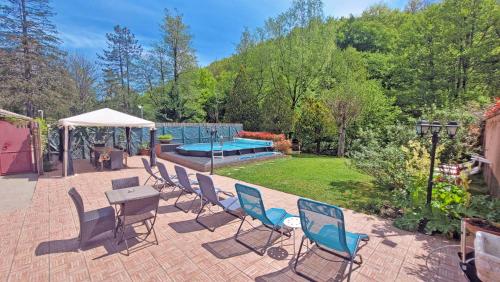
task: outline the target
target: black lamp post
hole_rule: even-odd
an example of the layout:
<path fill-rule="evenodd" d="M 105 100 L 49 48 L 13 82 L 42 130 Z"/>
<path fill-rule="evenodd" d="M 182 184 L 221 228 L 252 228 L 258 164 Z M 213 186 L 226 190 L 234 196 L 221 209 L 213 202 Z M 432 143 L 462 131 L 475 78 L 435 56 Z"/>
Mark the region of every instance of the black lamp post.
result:
<path fill-rule="evenodd" d="M 210 134 L 210 150 L 211 156 L 210 154 L 211 160 L 211 164 L 210 175 L 213 175 L 214 161 L 213 146 L 214 140 L 214 136 L 217 136 L 217 131 L 218 131 L 216 126 L 215 125 L 211 127 L 209 132 Z M 208 129 L 207 130 L 208 132 Z"/>
<path fill-rule="evenodd" d="M 432 143 L 431 152 L 430 159 L 431 157 L 430 171 L 428 181 L 427 192 L 426 205 L 430 206 L 432 198 L 433 177 L 434 169 L 435 158 L 436 148 L 439 141 L 439 134 L 441 130 L 442 126 L 438 121 L 434 121 L 431 123 L 425 120 L 419 120 L 416 125 L 416 133 L 422 137 L 425 136 L 430 129 L 432 140 L 431 138 Z M 456 121 L 451 121 L 445 126 L 448 135 L 452 140 L 455 136 L 459 125 Z"/>

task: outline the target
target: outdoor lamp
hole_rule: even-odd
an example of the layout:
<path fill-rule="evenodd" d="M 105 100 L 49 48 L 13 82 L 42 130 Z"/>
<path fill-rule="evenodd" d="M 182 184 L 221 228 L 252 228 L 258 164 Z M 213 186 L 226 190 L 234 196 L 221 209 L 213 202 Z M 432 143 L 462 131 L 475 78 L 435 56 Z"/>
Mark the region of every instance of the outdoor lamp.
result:
<path fill-rule="evenodd" d="M 431 133 L 436 134 L 440 132 L 441 128 L 441 124 L 437 121 L 433 121 L 431 125 L 430 124 L 431 129 Z"/>
<path fill-rule="evenodd" d="M 430 161 L 429 176 L 427 186 L 426 206 L 430 207 L 432 198 L 433 179 L 436 150 L 439 140 L 439 134 L 441 130 L 442 125 L 438 121 L 434 121 L 430 123 L 425 120 L 421 120 L 417 122 L 416 127 L 417 134 L 422 137 L 430 130 L 432 134 L 431 138 L 432 144 L 430 155 Z M 459 125 L 457 121 L 452 121 L 445 125 L 447 133 L 450 138 L 453 138 L 456 134 Z"/>
<path fill-rule="evenodd" d="M 428 132 L 429 127 L 429 123 L 425 120 L 421 120 L 417 122 L 416 126 L 416 130 L 418 135 L 423 136 Z"/>
<path fill-rule="evenodd" d="M 455 136 L 459 125 L 458 122 L 454 121 L 450 121 L 446 126 L 447 133 L 450 138 L 454 138 Z"/>

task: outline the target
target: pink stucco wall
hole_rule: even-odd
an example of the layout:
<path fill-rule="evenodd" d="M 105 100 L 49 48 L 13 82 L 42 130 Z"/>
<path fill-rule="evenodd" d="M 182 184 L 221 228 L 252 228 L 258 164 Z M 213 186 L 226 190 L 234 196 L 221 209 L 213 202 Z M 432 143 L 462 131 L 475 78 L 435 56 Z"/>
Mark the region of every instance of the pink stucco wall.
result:
<path fill-rule="evenodd" d="M 487 119 L 485 124 L 484 139 L 484 152 L 485 158 L 492 162 L 490 165 L 486 165 L 484 171 L 484 178 L 490 190 L 491 194 L 497 196 L 495 197 L 500 197 L 500 112 L 495 115 Z"/>

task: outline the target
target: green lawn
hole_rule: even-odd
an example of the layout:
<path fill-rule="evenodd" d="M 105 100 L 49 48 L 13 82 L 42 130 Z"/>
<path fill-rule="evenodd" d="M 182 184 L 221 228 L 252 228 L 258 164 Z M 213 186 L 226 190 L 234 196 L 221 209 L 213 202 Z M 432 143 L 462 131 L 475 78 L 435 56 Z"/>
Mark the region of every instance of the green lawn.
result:
<path fill-rule="evenodd" d="M 250 164 L 241 166 L 218 169 L 215 173 L 285 192 L 359 211 L 369 211 L 373 209 L 373 203 L 389 198 L 389 191 L 373 184 L 370 176 L 358 171 L 352 167 L 347 159 L 303 154 L 292 157 Z"/>

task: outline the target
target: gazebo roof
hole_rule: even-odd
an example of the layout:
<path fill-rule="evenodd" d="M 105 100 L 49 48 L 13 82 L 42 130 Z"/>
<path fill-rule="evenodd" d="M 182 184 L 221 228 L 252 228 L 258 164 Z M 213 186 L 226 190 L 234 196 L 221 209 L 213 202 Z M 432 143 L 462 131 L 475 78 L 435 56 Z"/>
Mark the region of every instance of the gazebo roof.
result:
<path fill-rule="evenodd" d="M 108 108 L 104 108 L 98 110 L 58 120 L 58 123 L 61 126 L 68 126 L 73 127 L 77 126 L 100 127 L 134 127 L 139 128 L 144 127 L 151 128 L 155 128 L 155 123 L 150 121 L 127 114 L 114 110 Z"/>

